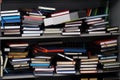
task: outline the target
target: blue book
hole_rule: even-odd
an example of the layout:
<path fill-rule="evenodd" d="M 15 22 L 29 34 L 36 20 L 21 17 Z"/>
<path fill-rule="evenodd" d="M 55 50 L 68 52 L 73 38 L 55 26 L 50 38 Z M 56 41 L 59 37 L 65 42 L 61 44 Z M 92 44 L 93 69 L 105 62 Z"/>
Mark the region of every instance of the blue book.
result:
<path fill-rule="evenodd" d="M 51 65 L 48 63 L 49 64 L 45 63 L 31 63 L 30 66 L 36 66 L 43 67 L 47 67 Z"/>
<path fill-rule="evenodd" d="M 19 19 L 14 19 L 12 20 L 2 20 L 3 23 L 12 23 L 21 22 L 21 20 Z"/>
<path fill-rule="evenodd" d="M 64 52 L 78 52 L 85 53 L 86 51 L 86 49 L 82 48 L 64 48 Z"/>
<path fill-rule="evenodd" d="M 114 59 L 118 58 L 118 57 L 114 55 L 112 56 L 103 56 L 99 58 L 101 59 Z"/>
<path fill-rule="evenodd" d="M 9 20 L 16 19 L 20 19 L 20 16 L 3 16 L 2 19 L 5 20 Z"/>

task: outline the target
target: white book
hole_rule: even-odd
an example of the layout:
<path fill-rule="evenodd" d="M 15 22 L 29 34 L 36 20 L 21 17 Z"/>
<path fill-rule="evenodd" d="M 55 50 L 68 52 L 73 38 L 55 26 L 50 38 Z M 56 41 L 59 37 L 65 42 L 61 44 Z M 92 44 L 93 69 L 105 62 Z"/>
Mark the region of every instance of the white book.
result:
<path fill-rule="evenodd" d="M 94 31 L 101 30 L 105 30 L 107 28 L 103 27 L 99 27 L 101 28 L 92 28 L 87 30 L 90 31 Z"/>
<path fill-rule="evenodd" d="M 51 17 L 49 18 L 45 18 L 44 21 L 44 26 L 47 26 L 54 25 L 53 18 Z"/>
<path fill-rule="evenodd" d="M 85 20 L 85 22 L 95 21 L 98 20 L 102 20 L 102 18 L 100 17 L 96 18 L 94 18 Z"/>
<path fill-rule="evenodd" d="M 56 25 L 67 22 L 73 20 L 78 19 L 79 18 L 78 13 L 79 12 L 73 12 L 71 13 L 62 15 L 53 17 L 47 18 L 44 19 L 44 24 L 45 26 Z"/>
<path fill-rule="evenodd" d="M 19 61 L 17 62 L 22 61 L 30 61 L 30 58 L 24 58 L 20 59 L 16 58 L 18 59 L 12 59 L 12 62 L 16 62 Z"/>
<path fill-rule="evenodd" d="M 17 10 L 4 10 L 6 11 L 1 11 L 0 13 L 11 13 L 20 12 Z"/>
<path fill-rule="evenodd" d="M 74 66 L 73 68 L 56 68 L 57 72 L 59 70 L 75 70 Z"/>
<path fill-rule="evenodd" d="M 35 71 L 53 71 L 55 69 L 53 68 L 35 68 Z"/>
<path fill-rule="evenodd" d="M 88 68 L 80 68 L 80 70 L 96 70 L 96 67 L 88 67 L 90 68 L 86 67 Z"/>
<path fill-rule="evenodd" d="M 56 8 L 44 6 L 38 6 L 38 9 L 42 9 L 49 10 L 56 10 Z"/>
<path fill-rule="evenodd" d="M 79 23 L 75 24 L 66 24 L 65 27 L 69 27 L 76 26 L 81 26 L 81 23 L 77 24 Z"/>
<path fill-rule="evenodd" d="M 65 36 L 70 35 L 76 35 L 80 36 L 81 33 L 76 31 L 77 32 L 62 32 L 62 35 L 64 36 L 67 35 Z"/>
<path fill-rule="evenodd" d="M 102 48 L 110 47 L 117 46 L 117 43 L 110 43 L 112 44 L 107 44 L 101 45 L 101 49 Z"/>
<path fill-rule="evenodd" d="M 71 61 L 73 61 L 73 59 L 69 57 L 59 53 L 57 54 L 62 57 Z"/>
<path fill-rule="evenodd" d="M 34 34 L 30 33 L 28 34 L 24 33 L 26 34 L 22 34 L 22 37 L 31 37 L 29 36 L 33 37 L 42 36 L 38 33 L 32 33 Z"/>
<path fill-rule="evenodd" d="M 87 67 L 85 68 L 90 67 L 97 67 L 97 65 L 95 64 L 86 64 L 88 65 L 82 64 L 84 65 L 80 65 L 80 67 Z"/>
<path fill-rule="evenodd" d="M 92 73 L 97 73 L 97 70 L 81 70 L 80 73 L 87 73 L 85 74 Z"/>
<path fill-rule="evenodd" d="M 90 34 L 102 34 L 107 32 L 105 31 L 94 31 L 92 32 L 92 31 L 88 33 Z"/>
<path fill-rule="evenodd" d="M 73 52 L 69 53 L 71 52 L 66 52 L 63 54 L 70 55 L 82 55 L 82 53 L 77 53 Z"/>
<path fill-rule="evenodd" d="M 61 73 L 64 74 L 62 73 L 69 74 L 75 74 L 77 72 L 75 71 L 58 71 L 55 73 L 59 73 L 57 74 Z"/>
<path fill-rule="evenodd" d="M 40 30 L 40 28 L 38 27 L 33 28 L 23 27 L 23 30 Z"/>
<path fill-rule="evenodd" d="M 17 29 L 21 27 L 19 26 L 3 26 L 5 27 L 1 27 L 1 29 Z"/>
<path fill-rule="evenodd" d="M 117 40 L 110 40 L 106 41 L 100 42 L 100 45 L 109 44 L 113 43 L 117 43 Z"/>
<path fill-rule="evenodd" d="M 81 64 L 98 64 L 98 61 L 92 61 L 90 62 L 81 62 Z"/>
<path fill-rule="evenodd" d="M 89 25 L 96 24 L 99 23 L 97 24 L 105 22 L 105 20 L 101 20 L 97 21 L 91 21 L 87 23 Z"/>
<path fill-rule="evenodd" d="M 71 14 L 65 14 L 63 15 L 62 15 L 54 17 L 53 18 L 54 25 L 60 24 L 71 20 L 70 15 Z"/>
<path fill-rule="evenodd" d="M 15 16 L 20 15 L 20 12 L 15 12 L 17 13 L 4 13 L 0 15 L 2 16 Z"/>
<path fill-rule="evenodd" d="M 39 31 L 23 31 L 23 33 L 28 33 L 26 34 L 33 33 L 39 33 L 40 34 L 44 32 L 41 30 Z"/>

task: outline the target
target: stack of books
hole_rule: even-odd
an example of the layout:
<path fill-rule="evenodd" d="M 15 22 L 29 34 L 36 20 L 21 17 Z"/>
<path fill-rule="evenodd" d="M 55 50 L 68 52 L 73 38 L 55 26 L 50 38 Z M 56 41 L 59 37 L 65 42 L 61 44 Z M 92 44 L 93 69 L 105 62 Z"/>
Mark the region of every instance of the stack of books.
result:
<path fill-rule="evenodd" d="M 61 74 L 75 74 L 76 73 L 75 66 L 76 62 L 74 61 L 57 61 L 56 66 L 56 73 Z"/>
<path fill-rule="evenodd" d="M 119 26 L 108 26 L 107 28 L 107 32 L 112 33 L 120 31 L 119 30 Z"/>
<path fill-rule="evenodd" d="M 9 61 L 12 66 L 13 70 L 19 72 L 19 71 L 22 72 L 20 71 L 24 72 L 25 69 L 25 73 L 27 69 L 29 72 L 30 69 L 29 64 L 30 58 L 15 58 L 13 59 L 12 59 Z"/>
<path fill-rule="evenodd" d="M 103 57 L 105 56 L 101 57 L 100 58 L 99 62 L 103 65 L 103 71 L 105 72 L 109 71 L 107 72 L 112 71 L 116 71 L 120 69 L 120 64 L 117 60 L 118 57 L 116 56 L 109 56 L 105 57 L 107 56 Z"/>
<path fill-rule="evenodd" d="M 60 27 L 56 26 L 52 27 L 54 26 L 50 27 L 45 27 L 43 34 L 43 36 L 47 35 L 45 36 L 49 35 L 47 36 L 56 35 L 61 35 L 62 31 Z"/>
<path fill-rule="evenodd" d="M 98 57 L 92 57 L 94 58 L 85 59 L 81 59 L 80 64 L 80 73 L 97 73 L 98 69 L 97 70 L 98 61 L 99 61 Z"/>
<path fill-rule="evenodd" d="M 5 36 L 20 36 L 21 34 L 20 26 L 21 20 L 21 16 L 19 11 L 17 10 L 8 10 L 4 11 L 1 11 L 1 22 L 2 24 L 1 29 L 4 37 Z"/>
<path fill-rule="evenodd" d="M 26 13 L 24 9 L 23 11 L 21 10 L 21 14 L 22 14 L 22 36 L 33 36 L 34 37 L 34 36 L 41 36 L 42 33 L 43 33 L 43 25 L 42 25 L 43 24 L 43 20 L 45 17 L 40 14 L 37 14 L 37 13 L 35 14 L 35 11 L 34 14 L 33 13 L 32 11 L 30 11 L 29 12 L 26 10 Z M 24 13 L 23 13 L 24 12 Z"/>
<path fill-rule="evenodd" d="M 116 38 L 111 38 L 113 39 L 104 39 L 106 40 L 102 39 L 104 40 L 99 40 L 95 41 L 95 47 L 97 48 L 94 48 L 95 53 L 98 53 L 99 59 L 99 61 L 102 65 L 103 63 L 103 71 L 105 71 L 112 67 L 113 69 L 117 69 L 116 68 L 115 66 L 117 65 L 112 63 L 114 62 L 115 63 L 119 62 L 117 61 L 118 57 L 118 47 L 117 49 L 118 43 L 117 45 L 118 42 Z M 105 66 L 109 64 L 113 65 L 111 66 Z M 114 65 L 114 68 L 113 66 Z"/>
<path fill-rule="evenodd" d="M 86 18 L 85 23 L 86 21 L 86 26 L 88 26 L 88 29 L 85 31 L 88 32 L 90 34 L 94 34 L 98 33 L 96 34 L 102 33 L 106 33 L 106 28 L 109 23 L 105 18 L 106 17 L 109 15 L 105 14 L 101 14 L 103 15 L 99 15 L 87 17 Z"/>
<path fill-rule="evenodd" d="M 24 58 L 28 56 L 28 47 L 30 45 L 26 42 L 8 42 L 4 48 L 4 52 L 7 52 L 8 58 Z"/>
<path fill-rule="evenodd" d="M 4 68 L 12 69 L 14 71 L 15 70 L 19 70 L 17 71 L 25 69 L 29 69 L 29 65 L 28 61 L 30 61 L 30 59 L 28 57 L 28 48 L 29 44 L 25 42 L 9 42 L 5 45 L 8 45 L 4 48 L 4 52 L 5 52 L 7 57 L 5 57 Z M 6 65 L 8 64 L 6 63 L 8 63 L 12 66 L 11 67 Z"/>
<path fill-rule="evenodd" d="M 54 68 L 52 67 L 51 62 L 51 57 L 49 56 L 34 56 L 36 57 L 32 58 L 31 59 L 30 67 L 31 65 L 34 70 L 33 72 L 35 76 L 46 75 L 53 75 Z"/>
<path fill-rule="evenodd" d="M 62 31 L 62 34 L 63 36 L 68 35 L 80 35 L 81 34 L 80 29 L 81 31 L 82 21 L 80 20 L 76 20 L 74 21 L 66 22 L 64 27 Z"/>

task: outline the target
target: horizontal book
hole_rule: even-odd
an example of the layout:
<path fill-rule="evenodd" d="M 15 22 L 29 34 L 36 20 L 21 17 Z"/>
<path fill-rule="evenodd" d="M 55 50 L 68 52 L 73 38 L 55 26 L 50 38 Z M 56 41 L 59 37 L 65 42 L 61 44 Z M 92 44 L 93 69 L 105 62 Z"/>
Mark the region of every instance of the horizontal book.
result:
<path fill-rule="evenodd" d="M 34 37 L 41 36 L 41 34 L 39 33 L 24 33 L 20 35 L 23 37 L 31 37 L 29 36 Z"/>
<path fill-rule="evenodd" d="M 78 31 L 74 32 L 76 31 L 72 32 L 62 32 L 62 35 L 65 36 L 72 36 L 72 35 L 76 36 L 80 36 L 81 32 Z"/>
<path fill-rule="evenodd" d="M 95 70 L 81 70 L 80 73 L 84 74 L 93 73 L 97 73 L 99 71 Z"/>
<path fill-rule="evenodd" d="M 65 51 L 61 48 L 53 46 L 47 47 L 48 46 L 44 47 L 38 47 L 34 49 L 37 50 L 41 52 L 47 53 L 54 52 L 63 52 Z"/>
<path fill-rule="evenodd" d="M 107 32 L 105 31 L 92 31 L 87 33 L 91 34 L 103 34 Z"/>
<path fill-rule="evenodd" d="M 21 22 L 21 20 L 19 19 L 13 19 L 11 20 L 2 20 L 2 23 L 14 23 Z"/>
<path fill-rule="evenodd" d="M 75 71 L 58 71 L 55 73 L 62 74 L 75 74 L 77 72 Z"/>
<path fill-rule="evenodd" d="M 56 8 L 44 6 L 38 6 L 38 9 L 50 10 L 56 10 Z"/>
<path fill-rule="evenodd" d="M 67 71 L 71 70 L 75 70 L 74 66 L 73 68 L 56 68 L 56 71 L 63 70 L 69 70 Z"/>
<path fill-rule="evenodd" d="M 2 29 L 20 29 L 20 26 L 18 25 L 16 26 L 4 26 L 0 28 Z"/>
<path fill-rule="evenodd" d="M 113 43 L 117 43 L 117 39 L 108 39 L 104 40 L 100 40 L 94 42 L 97 44 L 102 45 L 106 44 L 105 45 Z"/>
<path fill-rule="evenodd" d="M 43 33 L 43 30 L 36 30 L 32 31 L 34 30 L 28 30 L 30 31 L 26 30 L 25 30 L 24 29 L 23 34 L 30 34 L 28 33 L 32 34 L 35 33 L 33 34 L 39 33 L 39 34 Z"/>
<path fill-rule="evenodd" d="M 3 15 L 2 20 L 11 20 L 16 19 L 20 19 L 20 16 L 4 16 Z"/>
<path fill-rule="evenodd" d="M 44 25 L 46 26 L 55 25 L 67 22 L 68 21 L 74 20 L 79 18 L 78 13 L 79 12 L 73 12 L 71 13 L 62 15 L 54 17 L 52 17 L 44 19 Z"/>
<path fill-rule="evenodd" d="M 15 13 L 20 11 L 18 10 L 4 10 L 0 12 L 1 13 Z"/>
<path fill-rule="evenodd" d="M 17 62 L 21 61 L 19 62 L 24 61 L 30 61 L 30 58 L 24 58 L 20 59 L 13 59 L 10 61 L 15 62 L 16 62 L 19 61 Z"/>
<path fill-rule="evenodd" d="M 64 65 L 62 64 L 67 65 L 69 65 L 74 64 L 74 66 L 76 62 L 74 61 L 57 61 L 57 65 Z"/>
<path fill-rule="evenodd" d="M 63 58 L 68 60 L 73 61 L 73 58 L 71 58 L 67 56 L 60 53 L 58 53 L 58 57 L 59 56 Z"/>
<path fill-rule="evenodd" d="M 69 14 L 71 12 L 68 10 L 64 10 L 66 11 L 62 11 L 56 12 L 51 14 L 51 17 L 60 16 L 60 15 Z"/>
<path fill-rule="evenodd" d="M 85 53 L 86 51 L 86 49 L 82 48 L 74 48 L 70 47 L 72 48 L 64 48 L 64 52 L 79 52 L 77 53 L 81 52 L 79 53 Z"/>
<path fill-rule="evenodd" d="M 6 44 L 10 47 L 16 47 L 25 46 L 29 46 L 29 44 L 25 42 L 9 42 Z"/>
<path fill-rule="evenodd" d="M 97 64 L 83 64 L 79 66 L 83 68 L 85 67 L 86 68 L 93 67 L 97 67 Z"/>
<path fill-rule="evenodd" d="M 1 14 L 2 18 L 4 16 L 20 16 L 20 12 L 16 12 L 14 13 L 3 13 Z"/>
<path fill-rule="evenodd" d="M 50 66 L 50 64 L 48 63 L 30 63 L 30 66 L 39 66 L 43 67 L 46 66 Z"/>

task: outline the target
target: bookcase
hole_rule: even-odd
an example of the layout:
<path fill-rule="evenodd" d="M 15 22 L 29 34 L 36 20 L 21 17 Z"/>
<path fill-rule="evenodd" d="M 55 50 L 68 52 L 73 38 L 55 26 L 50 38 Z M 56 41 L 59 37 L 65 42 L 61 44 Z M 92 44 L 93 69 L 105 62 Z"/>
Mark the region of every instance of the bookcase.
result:
<path fill-rule="evenodd" d="M 20 35 L 8 36 L 3 35 L 3 31 L 1 28 L 1 35 L 0 40 L 1 46 L 0 44 L 1 56 L 1 80 L 14 79 L 28 79 L 43 80 L 41 79 L 49 80 L 47 79 L 54 80 L 67 80 L 65 79 L 74 80 L 119 80 L 120 78 L 120 67 L 120 58 L 119 60 L 120 54 L 119 56 L 120 48 L 119 43 L 120 39 L 119 34 L 120 36 L 119 29 L 117 32 L 113 32 L 97 33 L 89 34 L 89 30 L 88 32 L 85 31 L 89 28 L 85 29 L 90 25 L 86 25 L 87 23 L 87 19 L 89 20 L 90 17 L 86 15 L 89 8 L 90 10 L 91 8 L 92 12 L 100 9 L 102 13 L 95 15 L 91 15 L 91 16 L 95 16 L 102 15 L 105 17 L 107 16 L 109 24 L 109 26 L 118 27 L 118 29 L 120 25 L 119 21 L 120 19 L 119 15 L 120 11 L 119 9 L 120 5 L 120 0 L 115 0 L 117 1 L 111 0 L 78 0 L 57 0 L 59 1 L 54 0 L 50 0 L 50 1 L 46 0 L 42 1 L 43 0 L 24 0 L 26 1 L 20 0 L 3 0 L 1 5 L 1 9 L 2 11 L 7 10 L 29 9 L 33 8 L 35 9 L 39 7 L 37 6 L 46 6 L 56 8 L 56 12 L 63 11 L 69 11 L 67 10 L 74 11 L 80 11 L 79 20 L 77 21 L 82 21 L 81 25 L 83 26 L 83 27 L 79 29 L 84 31 L 79 34 L 75 35 L 61 35 L 57 34 L 51 35 L 47 34 L 38 36 L 21 36 L 21 32 Z M 88 59 L 89 61 L 92 57 L 92 59 L 96 59 L 97 48 L 99 46 L 100 48 L 99 41 L 101 42 L 104 40 L 111 40 L 112 38 L 113 42 L 115 40 L 117 44 L 113 44 L 116 46 L 111 49 L 116 50 L 118 51 L 113 53 L 117 54 L 117 56 L 112 55 L 117 58 L 117 63 L 114 61 L 112 62 L 117 64 L 117 70 L 115 67 L 115 70 L 111 70 L 103 71 L 103 65 L 99 64 L 98 62 L 102 62 L 102 61 L 101 57 L 97 58 L 98 59 L 96 64 L 90 66 L 97 66 L 97 72 L 88 72 L 89 70 L 88 71 L 84 73 L 81 72 L 83 68 L 81 67 L 87 65 L 81 65 L 86 63 L 81 62 L 90 62 L 86 60 Z M 12 60 L 16 60 L 13 56 L 6 56 L 6 54 L 9 55 L 10 51 L 12 51 L 13 46 L 14 46 L 15 50 L 19 48 L 19 50 L 26 50 L 21 52 L 28 55 L 22 55 L 21 57 L 25 56 L 28 61 L 26 65 L 28 65 L 25 69 L 21 71 L 21 69 L 19 72 L 19 69 L 15 68 L 12 70 L 11 69 L 12 64 L 21 63 L 19 62 L 13 63 Z M 52 58 L 50 58 L 50 64 L 49 69 L 48 73 L 44 71 L 43 70 L 43 69 L 47 67 L 42 67 L 42 71 L 37 74 L 37 70 L 36 72 L 34 71 L 38 69 L 32 64 L 32 59 L 33 59 L 38 56 L 35 55 L 40 55 L 37 57 L 44 56 L 52 56 Z M 62 68 L 66 67 L 69 62 L 72 61 L 72 65 L 74 62 L 74 67 L 69 67 L 72 68 L 71 72 L 65 73 L 63 73 L 63 74 L 59 72 L 59 66 L 61 69 L 60 61 L 64 63 L 64 62 L 66 63 L 61 65 L 67 65 Z M 53 27 L 60 26 L 60 27 L 67 26 L 73 21 L 67 21 L 59 23 L 59 20 L 58 23 L 53 26 L 52 24 Z M 80 48 L 81 52 L 70 52 L 66 50 L 73 50 L 77 48 L 75 47 Z M 11 46 L 10 48 L 10 43 L 14 43 L 12 42 L 17 43 L 15 42 L 20 42 L 21 45 L 23 44 L 24 46 L 19 46 L 19 44 Z M 53 52 L 49 52 L 46 47 L 54 48 L 55 46 L 55 50 Z M 83 54 L 84 52 L 84 56 L 81 58 L 85 57 L 85 60 L 80 58 L 79 60 L 79 55 Z M 107 7 L 109 7 L 107 15 L 106 16 L 104 12 L 106 11 Z M 49 59 L 47 58 L 45 63 L 49 63 Z M 1 27 L 3 27 L 2 20 L 1 18 Z M 68 54 L 72 54 L 76 55 L 74 57 L 70 55 Z M 37 54 L 40 50 L 41 55 Z M 20 20 L 20 28 L 23 23 L 22 24 Z M 41 62 L 44 59 L 40 59 Z M 29 65 L 30 69 L 27 69 Z M 97 57 L 100 56 L 102 55 L 97 55 Z M 89 67 L 85 68 L 83 69 L 89 69 L 87 68 Z M 109 2 L 109 5 L 106 3 Z M 34 22 L 32 23 L 36 23 L 38 22 Z M 42 48 L 46 48 L 45 50 Z M 47 65 L 48 68 L 48 64 L 44 64 Z M 111 52 L 109 51 L 109 52 L 107 54 Z M 75 71 L 72 70 L 75 69 Z M 2 17 L 2 12 L 1 15 Z M 48 13 L 51 14 L 53 13 Z M 110 64 L 105 64 L 108 65 Z M 19 66 L 20 67 L 23 65 Z M 9 70 L 10 67 L 10 72 Z M 111 51 L 112 54 L 112 50 Z"/>

